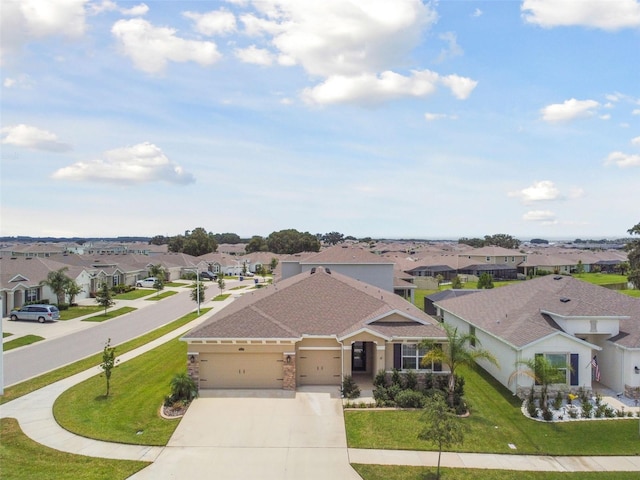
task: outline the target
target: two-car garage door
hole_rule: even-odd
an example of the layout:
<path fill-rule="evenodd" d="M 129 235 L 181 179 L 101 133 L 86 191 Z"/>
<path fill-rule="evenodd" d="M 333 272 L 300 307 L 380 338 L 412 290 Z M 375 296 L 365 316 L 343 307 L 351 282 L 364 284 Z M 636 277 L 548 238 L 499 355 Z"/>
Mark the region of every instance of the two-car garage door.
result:
<path fill-rule="evenodd" d="M 281 353 L 222 353 L 220 354 L 202 354 L 200 360 L 200 387 L 205 389 L 210 388 L 270 388 L 281 389 L 283 377 L 283 359 Z"/>

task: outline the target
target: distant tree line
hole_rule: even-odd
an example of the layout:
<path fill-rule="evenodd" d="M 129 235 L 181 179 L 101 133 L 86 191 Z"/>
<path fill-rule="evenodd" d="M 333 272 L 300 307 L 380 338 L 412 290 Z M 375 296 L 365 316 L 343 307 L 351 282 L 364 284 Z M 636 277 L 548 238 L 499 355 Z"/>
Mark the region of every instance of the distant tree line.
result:
<path fill-rule="evenodd" d="M 628 262 L 629 266 L 627 279 L 633 284 L 635 289 L 640 289 L 640 222 L 628 230 L 629 235 L 636 235 L 639 236 L 627 242 L 625 249 L 628 253 Z"/>
<path fill-rule="evenodd" d="M 487 246 L 496 246 L 511 249 L 517 249 L 521 243 L 518 239 L 506 234 L 496 234 L 492 235 L 485 235 L 484 239 L 478 238 L 471 238 L 463 237 L 458 240 L 458 243 L 469 245 L 475 248 L 479 248 Z"/>

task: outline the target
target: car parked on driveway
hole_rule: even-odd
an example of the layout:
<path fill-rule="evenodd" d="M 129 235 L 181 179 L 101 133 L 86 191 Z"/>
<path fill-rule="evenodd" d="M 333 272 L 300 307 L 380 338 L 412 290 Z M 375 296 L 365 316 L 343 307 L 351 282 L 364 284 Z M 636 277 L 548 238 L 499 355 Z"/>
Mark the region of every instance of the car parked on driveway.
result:
<path fill-rule="evenodd" d="M 136 281 L 136 285 L 137 287 L 148 288 L 153 288 L 156 283 L 157 279 L 156 277 L 149 277 L 144 279 Z"/>
<path fill-rule="evenodd" d="M 218 278 L 217 275 L 211 272 L 207 271 L 204 271 L 199 273 L 200 278 L 204 280 L 205 279 L 207 279 L 213 281 L 217 281 Z"/>
<path fill-rule="evenodd" d="M 25 305 L 19 309 L 10 311 L 10 321 L 25 320 L 36 320 L 40 323 L 44 323 L 46 321 L 52 321 L 60 319 L 60 314 L 58 309 L 55 305 L 39 304 Z"/>

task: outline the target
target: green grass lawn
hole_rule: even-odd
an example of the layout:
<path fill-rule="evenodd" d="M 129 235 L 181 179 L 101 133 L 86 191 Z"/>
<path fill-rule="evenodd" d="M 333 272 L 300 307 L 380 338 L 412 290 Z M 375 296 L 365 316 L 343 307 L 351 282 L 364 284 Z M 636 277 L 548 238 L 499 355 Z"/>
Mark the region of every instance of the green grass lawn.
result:
<path fill-rule="evenodd" d="M 638 434 L 638 419 L 604 420 L 550 423 L 534 421 L 523 416 L 520 409 L 521 402 L 483 371 L 477 372 L 465 369 L 460 371 L 466 380 L 465 393 L 471 408 L 471 415 L 461 420 L 468 428 L 463 444 L 451 450 L 457 451 L 511 454 L 561 455 L 640 455 L 640 438 Z M 364 409 L 345 411 L 345 417 L 348 445 L 354 448 L 375 448 L 419 450 L 435 450 L 434 445 L 418 439 L 421 412 L 414 410 L 373 411 Z M 517 450 L 509 449 L 508 443 L 516 444 Z"/>
<path fill-rule="evenodd" d="M 597 285 L 601 285 L 627 283 L 628 280 L 626 275 L 611 274 L 603 273 L 584 273 L 582 274 L 573 274 L 574 277 L 583 281 Z"/>
<path fill-rule="evenodd" d="M 638 472 L 541 472 L 475 469 L 459 469 L 441 468 L 441 479 L 446 480 L 511 480 L 515 479 L 522 480 L 630 480 L 638 478 Z M 352 464 L 355 470 L 361 475 L 364 480 L 430 480 L 436 478 L 436 467 L 395 466 L 385 465 L 372 465 Z"/>
<path fill-rule="evenodd" d="M 178 293 L 179 292 L 169 290 L 167 291 L 163 291 L 163 292 L 156 295 L 151 296 L 145 299 L 145 300 L 150 301 L 156 301 L 169 297 Z"/>
<path fill-rule="evenodd" d="M 60 311 L 60 320 L 68 320 L 76 318 L 98 312 L 104 309 L 104 308 L 98 305 L 93 306 L 78 306 L 70 307 L 69 309 Z"/>
<path fill-rule="evenodd" d="M 72 480 L 124 480 L 150 464 L 148 462 L 105 459 L 72 454 L 58 451 L 44 446 L 35 442 L 24 435 L 15 419 L 3 418 L 0 422 L 0 451 L 1 479 L 6 480 L 39 479 Z"/>
<path fill-rule="evenodd" d="M 45 339 L 43 337 L 35 335 L 26 335 L 15 339 L 8 342 L 3 343 L 3 351 L 8 351 L 22 346 L 29 345 Z"/>
<path fill-rule="evenodd" d="M 149 295 L 158 291 L 154 289 L 149 289 L 137 288 L 131 291 L 115 295 L 113 298 L 120 300 L 135 300 Z"/>
<path fill-rule="evenodd" d="M 131 444 L 154 445 L 164 446 L 179 423 L 179 419 L 167 420 L 159 416 L 159 409 L 166 395 L 170 394 L 170 382 L 174 375 L 185 371 L 187 346 L 177 338 L 125 363 L 118 365 L 113 369 L 111 379 L 111 391 L 109 397 L 105 397 L 106 381 L 103 375 L 97 375 L 69 389 L 57 398 L 53 410 L 56 421 L 64 428 L 79 435 L 100 440 Z M 120 354 L 116 348 L 116 355 Z"/>
<path fill-rule="evenodd" d="M 13 335 L 12 333 L 4 332 L 3 333 L 3 338 L 5 338 Z"/>
<path fill-rule="evenodd" d="M 168 287 L 183 287 L 188 285 L 187 283 L 177 282 L 166 282 L 168 283 L 163 284 Z"/>
<path fill-rule="evenodd" d="M 107 314 L 104 313 L 87 318 L 81 321 L 96 322 L 100 322 L 108 320 L 131 312 L 137 310 L 136 308 L 132 307 L 122 307 L 115 310 L 107 311 Z"/>
<path fill-rule="evenodd" d="M 39 376 L 4 389 L 4 395 L 0 396 L 0 404 L 3 404 L 27 394 L 45 386 L 83 371 L 93 367 L 97 367 L 102 361 L 102 352 Z M 194 311 L 176 320 L 153 331 L 122 344 L 117 345 L 117 353 L 120 355 L 146 344 L 192 321 L 197 318 L 197 313 Z M 212 309 L 204 307 L 201 311 L 201 316 Z"/>
<path fill-rule="evenodd" d="M 223 301 L 227 299 L 231 294 L 221 294 L 219 295 L 218 295 L 211 300 L 215 301 Z"/>

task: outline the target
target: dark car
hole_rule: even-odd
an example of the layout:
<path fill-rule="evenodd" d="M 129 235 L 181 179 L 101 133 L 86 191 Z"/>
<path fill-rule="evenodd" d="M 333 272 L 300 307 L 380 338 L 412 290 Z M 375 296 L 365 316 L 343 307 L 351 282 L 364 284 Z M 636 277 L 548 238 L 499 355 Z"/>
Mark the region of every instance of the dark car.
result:
<path fill-rule="evenodd" d="M 200 272 L 200 274 L 199 275 L 201 280 L 207 279 L 213 281 L 217 281 L 218 278 L 216 274 L 213 273 L 208 271 L 203 271 L 205 272 Z"/>
<path fill-rule="evenodd" d="M 17 310 L 12 310 L 10 313 L 10 320 L 14 321 L 21 320 L 36 320 L 40 323 L 44 323 L 46 321 L 54 321 L 59 319 L 60 317 L 59 311 L 57 307 L 53 305 L 37 304 L 25 306 Z"/>

